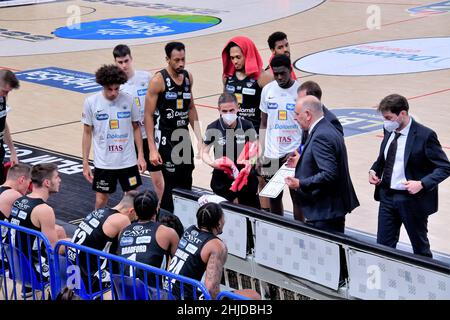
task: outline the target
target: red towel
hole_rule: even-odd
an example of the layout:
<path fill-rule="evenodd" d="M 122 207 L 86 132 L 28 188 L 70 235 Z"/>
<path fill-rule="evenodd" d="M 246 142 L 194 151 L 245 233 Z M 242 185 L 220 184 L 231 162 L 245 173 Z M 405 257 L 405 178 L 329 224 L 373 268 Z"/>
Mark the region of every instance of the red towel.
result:
<path fill-rule="evenodd" d="M 4 175 L 6 178 L 9 169 L 12 165 L 12 163 L 13 162 L 10 161 L 6 162 L 3 164 L 4 168 Z"/>
<path fill-rule="evenodd" d="M 229 56 L 229 52 L 227 48 L 231 41 L 232 42 L 238 45 L 241 49 L 245 58 L 245 74 L 249 77 L 256 79 L 258 79 L 262 70 L 263 66 L 262 59 L 255 45 L 252 40 L 247 37 L 243 36 L 238 36 L 233 38 L 227 43 L 222 52 L 223 70 L 223 77 L 226 77 L 234 75 L 235 71 L 234 65 L 233 65 Z"/>
<path fill-rule="evenodd" d="M 258 145 L 257 141 L 250 142 L 248 141 L 245 145 L 239 156 L 237 160 L 237 164 L 245 164 L 249 162 L 253 164 L 256 163 L 256 159 L 258 156 Z"/>
<path fill-rule="evenodd" d="M 297 78 L 294 70 L 294 66 L 291 64 L 291 69 L 292 67 L 291 74 L 291 78 L 292 80 L 296 80 Z M 273 73 L 270 64 L 274 56 L 273 54 L 272 54 L 269 60 L 269 68 L 272 73 Z"/>
<path fill-rule="evenodd" d="M 232 184 L 230 188 L 231 191 L 236 192 L 240 191 L 248 182 L 248 179 L 251 169 L 252 166 L 250 164 L 246 164 L 244 168 L 239 172 L 239 174 L 235 180 Z"/>
<path fill-rule="evenodd" d="M 236 166 L 232 160 L 227 157 L 224 156 L 220 158 L 215 160 L 215 162 L 217 165 L 219 170 L 221 170 L 225 172 L 231 179 L 235 179 L 238 176 L 239 172 Z"/>

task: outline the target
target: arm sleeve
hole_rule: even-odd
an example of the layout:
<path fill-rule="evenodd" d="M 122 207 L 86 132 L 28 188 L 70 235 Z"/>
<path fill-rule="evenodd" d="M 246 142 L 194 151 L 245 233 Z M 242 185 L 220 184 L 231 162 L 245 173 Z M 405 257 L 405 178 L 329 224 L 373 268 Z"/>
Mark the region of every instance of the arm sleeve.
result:
<path fill-rule="evenodd" d="M 131 98 L 132 103 L 131 110 L 131 118 L 132 122 L 138 122 L 140 121 L 140 117 L 139 108 L 137 107 L 136 102 L 134 98 Z"/>
<path fill-rule="evenodd" d="M 208 146 L 208 145 L 212 144 L 215 140 L 215 136 L 214 131 L 216 130 L 212 127 L 211 123 L 207 128 L 205 132 L 204 138 L 203 140 L 204 144 Z"/>
<path fill-rule="evenodd" d="M 441 182 L 447 178 L 450 174 L 450 165 L 449 161 L 438 140 L 436 133 L 432 131 L 429 136 L 426 142 L 425 152 L 428 159 L 435 167 L 433 171 L 425 177 L 421 179 L 422 184 L 426 190 L 431 189 L 435 187 Z"/>
<path fill-rule="evenodd" d="M 89 102 L 87 98 L 84 103 L 82 117 L 81 122 L 87 125 L 92 126 L 93 124 L 93 118 L 92 111 Z"/>
<path fill-rule="evenodd" d="M 267 101 L 266 103 L 267 90 L 268 86 L 264 86 L 266 87 L 263 87 L 261 94 L 259 109 L 264 112 L 267 113 Z"/>

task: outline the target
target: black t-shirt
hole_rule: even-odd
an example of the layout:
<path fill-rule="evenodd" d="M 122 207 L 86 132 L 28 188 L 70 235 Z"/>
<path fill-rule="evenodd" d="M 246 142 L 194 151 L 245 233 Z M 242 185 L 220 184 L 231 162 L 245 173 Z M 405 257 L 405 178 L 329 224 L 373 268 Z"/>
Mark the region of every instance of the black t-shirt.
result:
<path fill-rule="evenodd" d="M 255 141 L 257 138 L 257 134 L 251 122 L 247 120 L 239 118 L 237 120 L 236 128 L 231 128 L 226 125 L 220 117 L 219 119 L 209 124 L 205 133 L 204 142 L 207 145 L 213 144 L 214 150 L 214 158 L 217 159 L 226 156 L 236 163 L 237 159 L 248 141 Z"/>
<path fill-rule="evenodd" d="M 233 93 L 235 94 L 238 100 L 239 110 L 237 115 L 247 120 L 251 121 L 256 131 L 259 132 L 260 123 L 261 119 L 261 112 L 259 108 L 261 96 L 262 89 L 257 82 L 257 80 L 252 78 L 247 77 L 242 80 L 240 80 L 235 75 L 226 78 L 225 89 L 226 92 Z"/>
<path fill-rule="evenodd" d="M 247 142 L 255 141 L 257 138 L 257 134 L 251 122 L 247 120 L 240 118 L 237 119 L 237 124 L 235 128 L 228 128 L 221 118 L 209 124 L 205 133 L 204 141 L 205 145 L 213 145 L 214 149 L 214 158 L 217 159 L 221 158 L 222 156 L 226 156 L 235 163 L 238 169 L 240 169 L 244 166 L 236 164 L 237 159 L 242 151 Z M 223 183 L 223 187 L 229 187 L 233 181 L 221 170 L 214 169 L 213 172 L 214 185 L 219 189 Z"/>
<path fill-rule="evenodd" d="M 49 277 L 49 268 L 47 258 L 47 252 L 46 252 L 44 243 L 42 240 L 41 243 L 40 250 L 38 250 L 38 238 L 29 234 L 29 242 L 28 239 L 28 235 L 23 232 L 14 232 L 15 236 L 11 235 L 11 240 L 13 241 L 13 245 L 21 250 L 28 259 L 30 251 L 32 263 L 37 273 L 40 273 L 40 267 L 42 266 L 42 274 L 45 280 Z M 42 198 L 31 198 L 27 196 L 22 196 L 15 201 L 12 207 L 10 215 L 8 219 L 10 223 L 41 232 L 42 231 L 31 222 L 31 213 L 36 206 L 46 203 Z M 32 246 L 29 248 L 28 243 Z M 39 256 L 41 261 L 39 263 Z"/>
<path fill-rule="evenodd" d="M 117 249 L 117 237 L 113 238 L 108 237 L 103 231 L 103 226 L 108 217 L 119 212 L 114 209 L 105 207 L 92 211 L 79 225 L 72 238 L 72 242 L 81 245 L 102 251 L 115 254 Z M 78 254 L 78 263 L 76 260 L 76 254 L 73 249 L 69 248 L 68 253 L 69 260 L 74 264 L 78 264 L 82 272 L 85 279 L 88 274 L 87 259 L 86 253 L 81 251 Z M 98 266 L 97 257 L 89 254 L 90 274 L 98 277 Z M 107 266 L 107 262 L 105 258 L 100 258 L 100 262 L 101 270 L 105 270 Z M 106 273 L 102 271 L 102 279 L 106 278 Z"/>
<path fill-rule="evenodd" d="M 214 239 L 218 238 L 212 233 L 198 229 L 196 226 L 193 225 L 186 229 L 183 236 L 180 240 L 176 252 L 169 265 L 168 271 L 173 273 L 191 278 L 200 281 L 206 269 L 206 263 L 204 263 L 201 257 L 201 252 L 206 243 Z M 184 299 L 192 299 L 193 297 L 192 287 L 188 285 L 184 285 Z M 180 294 L 180 286 L 177 281 L 173 280 L 172 285 L 173 294 L 178 298 Z"/>
<path fill-rule="evenodd" d="M 161 268 L 162 262 L 167 251 L 159 246 L 156 239 L 156 233 L 161 224 L 157 222 L 149 221 L 147 222 L 134 222 L 123 230 L 119 239 L 119 247 L 118 254 L 123 257 L 131 260 L 139 262 L 159 268 Z M 143 272 L 139 269 L 135 275 L 142 280 L 144 280 Z M 151 286 L 154 286 L 155 277 L 148 275 L 148 278 Z M 124 273 L 131 276 L 131 268 L 127 268 Z"/>

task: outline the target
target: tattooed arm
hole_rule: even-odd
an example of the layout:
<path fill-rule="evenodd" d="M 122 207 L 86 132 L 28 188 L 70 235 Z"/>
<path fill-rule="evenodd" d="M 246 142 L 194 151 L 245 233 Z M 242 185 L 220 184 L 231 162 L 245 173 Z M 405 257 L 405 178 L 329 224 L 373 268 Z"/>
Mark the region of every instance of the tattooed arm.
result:
<path fill-rule="evenodd" d="M 204 248 L 202 253 L 202 258 L 206 258 L 207 262 L 206 272 L 205 279 L 205 285 L 214 300 L 220 291 L 220 283 L 222 276 L 223 271 L 223 267 L 226 261 L 227 257 L 227 248 L 223 242 L 218 239 L 216 239 L 209 242 Z M 206 255 L 203 255 L 204 251 Z"/>

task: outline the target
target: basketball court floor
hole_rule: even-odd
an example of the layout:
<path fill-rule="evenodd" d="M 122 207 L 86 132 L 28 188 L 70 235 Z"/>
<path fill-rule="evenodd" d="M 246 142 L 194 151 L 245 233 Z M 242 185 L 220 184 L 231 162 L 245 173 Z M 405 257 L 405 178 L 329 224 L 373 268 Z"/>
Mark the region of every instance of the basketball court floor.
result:
<path fill-rule="evenodd" d="M 449 105 L 450 97 L 450 1 L 396 0 L 303 0 L 219 1 L 193 0 L 189 1 L 171 0 L 160 3 L 149 1 L 76 0 L 47 2 L 21 6 L 8 6 L 12 1 L 0 1 L 0 67 L 14 70 L 21 80 L 21 88 L 10 93 L 8 103 L 12 109 L 8 116 L 8 122 L 20 150 L 18 158 L 31 163 L 47 160 L 59 163 L 62 172 L 63 185 L 61 194 L 54 198 L 58 205 L 57 216 L 69 222 L 83 217 L 83 207 L 92 208 L 94 197 L 80 170 L 82 126 L 80 120 L 84 98 L 100 89 L 93 81 L 92 75 L 101 65 L 113 62 L 112 48 L 121 42 L 131 46 L 135 68 L 155 72 L 165 67 L 164 44 L 176 38 L 186 44 L 187 68 L 194 76 L 193 94 L 203 128 L 218 117 L 217 100 L 222 90 L 221 73 L 222 69 L 221 50 L 232 36 L 245 35 L 255 42 L 266 64 L 270 55 L 266 39 L 273 31 L 284 31 L 288 36 L 299 82 L 310 80 L 318 82 L 323 90 L 323 103 L 341 119 L 344 126 L 351 174 L 361 206 L 347 216 L 347 227 L 376 234 L 378 203 L 373 200 L 373 187 L 368 184 L 368 171 L 378 153 L 382 137 L 382 120 L 374 108 L 385 95 L 398 93 L 408 98 L 412 117 L 435 130 L 446 153 L 450 157 Z M 432 250 L 450 253 L 450 178 L 439 185 L 439 212 L 429 218 L 429 234 Z M 197 159 L 193 185 L 208 188 L 212 170 Z M 293 208 L 286 191 L 284 201 L 287 211 Z M 404 229 L 400 240 L 409 242 Z"/>

